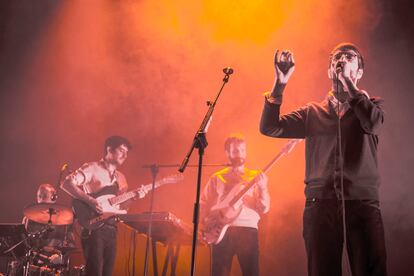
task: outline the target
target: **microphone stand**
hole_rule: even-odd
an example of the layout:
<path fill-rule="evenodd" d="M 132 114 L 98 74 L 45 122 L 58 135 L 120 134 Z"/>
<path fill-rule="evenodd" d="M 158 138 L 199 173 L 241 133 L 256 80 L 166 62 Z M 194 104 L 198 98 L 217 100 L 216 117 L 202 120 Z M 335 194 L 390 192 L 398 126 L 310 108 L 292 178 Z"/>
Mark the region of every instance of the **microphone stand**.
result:
<path fill-rule="evenodd" d="M 144 271 L 144 276 L 147 276 L 148 270 L 149 249 L 150 240 L 153 238 L 151 238 L 152 232 L 152 222 L 153 212 L 154 198 L 154 194 L 156 179 L 157 175 L 159 171 L 159 166 L 155 164 L 154 164 L 150 166 L 153 180 L 152 185 L 150 199 L 149 218 L 147 232 L 146 248 L 145 252 Z M 134 275 L 135 270 L 132 274 Z"/>
<path fill-rule="evenodd" d="M 212 115 L 218 99 L 225 85 L 228 81 L 230 76 L 234 71 L 228 67 L 222 70 L 225 74 L 223 79 L 223 83 L 214 101 L 214 102 L 207 101 L 209 108 L 199 128 L 194 137 L 192 144 L 179 169 L 179 172 L 183 173 L 188 164 L 189 160 L 194 148 L 198 148 L 199 159 L 198 163 L 198 167 L 197 188 L 193 214 L 193 222 L 194 226 L 193 230 L 192 243 L 191 268 L 191 276 L 195 275 L 195 265 L 196 251 L 198 232 L 199 216 L 199 212 L 201 184 L 201 177 L 202 173 L 204 149 L 206 148 L 208 144 L 205 133 L 206 133 Z"/>
<path fill-rule="evenodd" d="M 61 168 L 59 172 L 59 174 L 55 190 L 57 191 L 52 195 L 52 200 L 55 201 L 58 199 L 58 192 L 60 188 L 60 187 L 63 177 L 64 172 L 68 169 L 69 166 L 66 162 Z"/>
<path fill-rule="evenodd" d="M 341 197 L 342 219 L 343 241 L 342 264 L 345 263 L 342 267 L 345 273 L 352 276 L 352 271 L 350 266 L 349 255 L 347 250 L 348 244 L 346 220 L 346 207 L 344 195 L 344 182 L 343 169 L 344 163 L 342 149 L 342 135 L 341 124 L 340 103 L 341 105 L 340 96 L 340 91 L 339 87 L 340 82 L 338 78 L 338 74 L 343 71 L 343 64 L 338 62 L 336 70 L 337 76 L 336 86 L 336 90 L 337 110 L 336 109 L 337 115 L 337 140 L 338 148 L 337 148 L 339 156 L 338 160 L 340 171 L 340 183 Z"/>
<path fill-rule="evenodd" d="M 180 167 L 180 164 L 166 164 L 162 165 L 158 164 L 146 164 L 141 167 L 144 168 L 149 168 L 151 171 L 153 179 L 152 184 L 150 199 L 149 218 L 147 232 L 147 237 L 145 254 L 144 269 L 144 275 L 146 276 L 148 272 L 149 249 L 149 245 L 152 233 L 153 211 L 155 183 L 156 183 L 156 177 L 159 171 L 159 168 L 175 168 Z M 214 167 L 219 166 L 221 167 L 229 165 L 227 164 L 207 164 L 203 166 L 210 166 Z M 198 165 L 192 164 L 191 164 L 187 166 L 190 167 L 198 167 Z M 133 267 L 135 267 L 135 257 L 133 263 Z M 133 275 L 135 275 L 135 268 L 133 268 Z"/>

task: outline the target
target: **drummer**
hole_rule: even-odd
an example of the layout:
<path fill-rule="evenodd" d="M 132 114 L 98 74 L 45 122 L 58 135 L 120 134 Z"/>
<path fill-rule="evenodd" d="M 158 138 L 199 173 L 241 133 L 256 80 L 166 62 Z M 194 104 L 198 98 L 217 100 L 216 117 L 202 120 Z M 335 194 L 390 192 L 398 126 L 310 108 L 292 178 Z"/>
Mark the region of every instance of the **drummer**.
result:
<path fill-rule="evenodd" d="M 30 240 L 30 245 L 31 247 L 41 251 L 40 253 L 47 255 L 51 263 L 57 264 L 62 263 L 62 255 L 60 250 L 67 248 L 74 248 L 74 237 L 72 229 L 72 224 L 64 225 L 54 225 L 53 220 L 51 224 L 46 221 L 35 222 L 35 218 L 30 219 L 25 216 L 22 222 L 25 226 L 27 233 L 34 235 Z M 56 204 L 57 192 L 55 187 L 50 184 L 45 183 L 40 185 L 39 186 L 37 192 L 37 204 Z"/>

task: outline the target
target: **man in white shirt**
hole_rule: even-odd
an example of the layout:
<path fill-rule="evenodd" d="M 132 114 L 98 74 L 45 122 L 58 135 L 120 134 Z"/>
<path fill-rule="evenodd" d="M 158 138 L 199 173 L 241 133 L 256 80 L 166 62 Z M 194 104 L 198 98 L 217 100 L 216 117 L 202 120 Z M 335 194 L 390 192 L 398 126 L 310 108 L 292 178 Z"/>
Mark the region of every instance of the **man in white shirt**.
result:
<path fill-rule="evenodd" d="M 211 236 L 220 231 L 225 234 L 219 237 L 220 241 L 211 239 L 206 241 L 212 244 L 212 275 L 217 276 L 225 276 L 230 275 L 232 260 L 235 254 L 238 258 L 242 272 L 244 276 L 252 276 L 259 275 L 259 254 L 258 231 L 258 223 L 261 215 L 268 212 L 270 204 L 270 198 L 267 187 L 267 179 L 266 175 L 258 170 L 252 170 L 245 167 L 245 162 L 247 154 L 246 149 L 246 143 L 243 137 L 239 135 L 234 135 L 227 138 L 225 144 L 225 152 L 229 160 L 231 165 L 213 174 L 210 178 L 204 189 L 201 199 L 201 220 L 204 225 L 205 236 Z M 243 194 L 239 201 L 235 202 L 236 211 L 230 206 L 234 202 L 230 201 L 241 192 L 248 182 L 254 182 L 254 185 Z M 219 224 L 210 222 L 217 220 L 226 221 L 226 225 L 218 229 L 212 229 Z M 222 229 L 228 227 L 227 231 Z"/>
<path fill-rule="evenodd" d="M 100 161 L 86 163 L 80 168 L 67 176 L 65 180 L 62 184 L 62 189 L 69 193 L 73 198 L 85 203 L 90 207 L 92 211 L 95 210 L 97 214 L 102 213 L 102 208 L 96 199 L 100 194 L 107 191 L 112 194 L 119 194 L 127 191 L 128 185 L 125 176 L 116 169 L 122 165 L 127 158 L 128 152 L 132 147 L 130 143 L 126 138 L 119 136 L 111 136 L 106 139 L 104 147 L 104 156 Z M 82 245 L 86 262 L 86 275 L 95 276 L 99 276 L 103 275 L 108 276 L 112 275 L 116 251 L 116 237 L 117 233 L 116 220 L 113 218 L 106 221 L 102 227 L 94 230 L 89 230 L 85 228 L 82 231 Z"/>

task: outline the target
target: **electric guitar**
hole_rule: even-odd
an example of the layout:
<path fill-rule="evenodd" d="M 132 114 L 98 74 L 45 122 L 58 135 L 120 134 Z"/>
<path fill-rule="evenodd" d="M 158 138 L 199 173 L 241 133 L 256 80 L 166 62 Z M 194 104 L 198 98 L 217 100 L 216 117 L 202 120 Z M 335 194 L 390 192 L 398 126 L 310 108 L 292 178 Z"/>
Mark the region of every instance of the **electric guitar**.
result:
<path fill-rule="evenodd" d="M 218 244 L 223 238 L 228 228 L 231 224 L 240 214 L 242 210 L 243 198 L 250 189 L 255 186 L 258 175 L 254 179 L 249 182 L 243 182 L 236 185 L 230 191 L 224 198 L 222 201 L 211 207 L 209 213 L 204 220 L 204 226 L 202 230 L 202 239 L 209 244 Z M 294 147 L 302 139 L 290 139 L 287 143 L 280 151 L 275 158 L 274 158 L 264 167 L 263 172 L 267 173 L 276 162 L 283 156 L 291 152 Z"/>
<path fill-rule="evenodd" d="M 120 208 L 120 205 L 128 200 L 135 198 L 143 199 L 152 189 L 152 184 L 146 184 L 148 185 L 143 185 L 136 189 L 124 193 L 120 195 L 116 196 L 117 190 L 117 186 L 114 185 L 105 187 L 98 192 L 90 195 L 96 199 L 104 212 L 99 213 L 87 203 L 78 199 L 73 199 L 72 203 L 76 218 L 81 226 L 89 230 L 95 230 L 103 226 L 106 221 L 121 214 L 127 214 L 126 210 Z M 175 183 L 184 179 L 182 174 L 169 176 L 155 182 L 155 189 L 166 184 Z"/>

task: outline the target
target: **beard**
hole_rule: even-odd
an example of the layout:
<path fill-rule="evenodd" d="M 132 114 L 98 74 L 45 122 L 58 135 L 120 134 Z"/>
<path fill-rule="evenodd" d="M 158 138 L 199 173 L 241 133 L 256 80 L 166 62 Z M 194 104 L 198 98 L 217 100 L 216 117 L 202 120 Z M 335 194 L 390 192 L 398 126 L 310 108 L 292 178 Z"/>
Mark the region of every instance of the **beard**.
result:
<path fill-rule="evenodd" d="M 229 159 L 232 166 L 234 167 L 244 165 L 245 161 L 245 158 L 235 157 L 236 158 L 231 158 Z"/>

